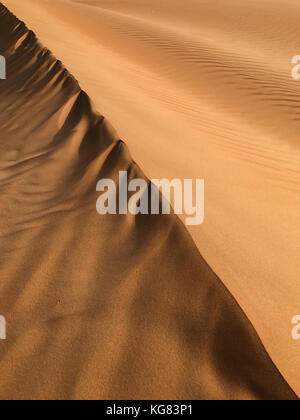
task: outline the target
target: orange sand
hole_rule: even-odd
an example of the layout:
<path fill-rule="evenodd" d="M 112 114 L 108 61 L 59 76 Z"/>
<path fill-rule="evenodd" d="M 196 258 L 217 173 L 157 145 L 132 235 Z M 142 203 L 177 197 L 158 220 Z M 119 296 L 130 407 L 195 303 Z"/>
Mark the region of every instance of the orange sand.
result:
<path fill-rule="evenodd" d="M 167 0 L 160 2 L 141 0 L 100 1 L 34 0 L 4 0 L 5 4 L 37 34 L 39 38 L 71 71 L 101 113 L 105 115 L 128 145 L 133 156 L 149 178 L 206 178 L 206 221 L 201 227 L 188 228 L 196 246 L 176 217 L 139 218 L 107 217 L 104 222 L 95 211 L 95 184 L 102 174 L 114 176 L 118 171 L 132 166 L 132 175 L 140 173 L 117 136 L 91 112 L 88 98 L 52 58 L 40 54 L 31 35 L 22 42 L 24 32 L 17 28 L 9 50 L 13 79 L 8 79 L 1 95 L 1 145 L 0 174 L 2 195 L 1 204 L 1 313 L 8 314 L 13 328 L 13 340 L 0 346 L 1 366 L 0 397 L 51 398 L 282 398 L 293 396 L 265 353 L 250 323 L 200 256 L 199 251 L 228 288 L 251 321 L 276 365 L 296 392 L 300 394 L 299 344 L 291 340 L 291 319 L 299 310 L 299 190 L 298 104 L 299 84 L 291 79 L 291 57 L 297 54 L 299 2 L 292 0 L 231 0 L 189 1 Z"/>

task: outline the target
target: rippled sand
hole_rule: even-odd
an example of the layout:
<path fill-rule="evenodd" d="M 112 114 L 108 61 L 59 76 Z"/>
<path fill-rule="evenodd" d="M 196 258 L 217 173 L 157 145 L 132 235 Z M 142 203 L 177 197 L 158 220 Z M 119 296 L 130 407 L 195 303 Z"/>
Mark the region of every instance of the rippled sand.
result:
<path fill-rule="evenodd" d="M 8 79 L 0 84 L 0 190 L 0 251 L 0 313 L 8 315 L 9 341 L 0 343 L 0 398 L 294 398 L 293 394 L 278 372 L 278 368 L 296 392 L 300 393 L 299 344 L 291 340 L 291 319 L 299 310 L 299 175 L 298 116 L 300 84 L 291 79 L 291 57 L 298 54 L 297 1 L 192 1 L 167 0 L 163 2 L 129 1 L 5 0 L 5 4 L 37 34 L 39 38 L 74 75 L 89 96 L 82 92 L 77 83 L 51 55 L 37 44 L 34 36 L 1 8 L 1 54 L 8 56 Z M 116 216 L 102 218 L 95 212 L 95 184 L 102 176 L 117 177 L 118 171 L 130 168 L 131 177 L 142 175 L 120 138 L 124 139 L 134 158 L 149 178 L 206 178 L 206 221 L 201 227 L 186 229 L 175 216 L 148 217 Z M 92 110 L 89 98 L 118 131 L 118 135 Z M 273 365 L 246 315 L 250 319 L 277 367 Z"/>

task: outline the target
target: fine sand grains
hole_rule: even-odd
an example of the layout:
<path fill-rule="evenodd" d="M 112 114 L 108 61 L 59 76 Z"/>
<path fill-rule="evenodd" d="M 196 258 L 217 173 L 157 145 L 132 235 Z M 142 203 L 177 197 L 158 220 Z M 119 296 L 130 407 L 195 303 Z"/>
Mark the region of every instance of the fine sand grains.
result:
<path fill-rule="evenodd" d="M 7 56 L 8 78 L 0 83 L 0 240 L 0 314 L 7 316 L 9 340 L 0 343 L 0 398 L 294 398 L 293 394 L 267 355 L 250 323 L 234 299 L 242 306 L 277 366 L 294 389 L 299 393 L 299 348 L 291 338 L 292 318 L 299 312 L 299 198 L 298 97 L 300 85 L 291 80 L 290 58 L 297 53 L 298 25 L 297 21 L 298 3 L 282 1 L 190 1 L 169 0 L 151 3 L 143 0 L 78 2 L 63 0 L 4 0 L 5 4 L 36 33 L 40 39 L 76 77 L 87 94 L 49 52 L 38 45 L 33 34 L 1 6 L 0 54 Z M 120 171 L 129 169 L 131 178 L 144 176 L 119 136 L 126 141 L 134 158 L 150 178 L 204 178 L 206 183 L 206 220 L 202 227 L 189 230 L 196 245 L 176 216 L 110 216 L 103 219 L 96 212 L 96 183 L 103 175 L 115 178 Z M 90 96 L 98 110 L 111 121 L 119 135 L 91 108 Z M 216 277 L 205 262 L 215 269 Z"/>

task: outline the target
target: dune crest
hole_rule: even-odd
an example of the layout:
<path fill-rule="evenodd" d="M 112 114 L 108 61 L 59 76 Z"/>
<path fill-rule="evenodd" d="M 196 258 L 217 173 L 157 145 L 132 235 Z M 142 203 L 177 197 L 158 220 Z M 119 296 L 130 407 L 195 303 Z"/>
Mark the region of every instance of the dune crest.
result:
<path fill-rule="evenodd" d="M 174 216 L 99 216 L 96 211 L 96 182 L 103 177 L 117 178 L 119 171 L 126 170 L 130 177 L 145 177 L 130 155 L 127 147 L 103 117 L 94 112 L 89 98 L 69 73 L 19 20 L 0 3 L 0 51 L 7 59 L 8 79 L 0 82 L 0 194 L 0 291 L 1 313 L 7 317 L 7 341 L 0 341 L 0 399 L 104 399 L 108 398 L 163 399 L 297 399 L 271 361 L 251 324 L 231 295 L 204 261 L 182 223 Z"/>
<path fill-rule="evenodd" d="M 299 346 L 291 338 L 291 320 L 299 311 L 300 279 L 299 238 L 300 227 L 299 172 L 299 106 L 300 82 L 293 80 L 291 59 L 299 54 L 300 29 L 298 20 L 299 0 L 185 0 L 153 0 L 2 0 L 6 5 L 32 28 L 41 40 L 75 76 L 98 110 L 105 115 L 126 141 L 134 158 L 149 178 L 188 179 L 204 178 L 206 186 L 206 219 L 201 227 L 189 227 L 189 232 L 202 255 L 228 288 L 251 321 L 272 358 L 294 389 L 300 394 L 300 369 L 294 369 L 300 362 Z"/>

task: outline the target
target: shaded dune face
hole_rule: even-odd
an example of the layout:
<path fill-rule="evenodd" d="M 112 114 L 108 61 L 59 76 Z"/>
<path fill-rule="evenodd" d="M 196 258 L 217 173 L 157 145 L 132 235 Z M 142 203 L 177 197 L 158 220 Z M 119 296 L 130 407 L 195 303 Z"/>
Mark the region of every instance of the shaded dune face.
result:
<path fill-rule="evenodd" d="M 7 79 L 0 82 L 0 311 L 7 319 L 8 339 L 0 342 L 0 399 L 220 399 L 297 399 L 271 361 L 252 326 L 234 299 L 202 258 L 185 228 L 175 215 L 146 216 L 116 215 L 99 216 L 96 211 L 96 183 L 100 178 L 109 177 L 117 181 L 119 171 L 128 169 L 129 179 L 145 176 L 130 156 L 127 148 L 103 117 L 94 112 L 88 97 L 61 64 L 48 51 L 39 45 L 34 35 L 0 3 L 0 53 L 7 58 Z"/>

